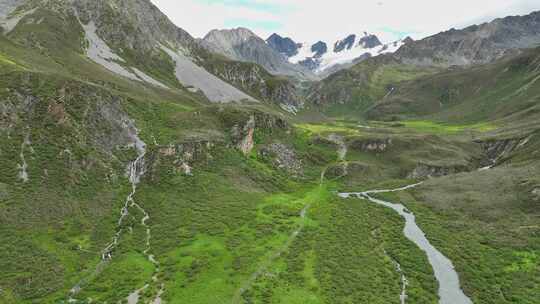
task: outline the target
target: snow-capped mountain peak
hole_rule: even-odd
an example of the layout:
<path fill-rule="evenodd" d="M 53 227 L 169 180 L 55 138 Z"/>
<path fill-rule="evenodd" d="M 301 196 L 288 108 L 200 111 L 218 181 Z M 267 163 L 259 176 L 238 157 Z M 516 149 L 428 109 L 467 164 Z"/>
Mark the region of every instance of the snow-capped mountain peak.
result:
<path fill-rule="evenodd" d="M 323 74 L 336 67 L 342 65 L 348 65 L 370 57 L 386 53 L 393 53 L 403 45 L 404 41 L 400 40 L 389 43 L 382 43 L 376 35 L 364 32 L 360 34 L 351 34 L 342 39 L 334 42 L 326 41 L 318 41 L 314 43 L 295 43 L 291 38 L 284 38 L 276 34 L 272 35 L 266 42 L 273 48 L 277 46 L 287 45 L 287 52 L 282 49 L 275 49 L 285 55 L 291 63 L 303 65 L 318 74 Z"/>

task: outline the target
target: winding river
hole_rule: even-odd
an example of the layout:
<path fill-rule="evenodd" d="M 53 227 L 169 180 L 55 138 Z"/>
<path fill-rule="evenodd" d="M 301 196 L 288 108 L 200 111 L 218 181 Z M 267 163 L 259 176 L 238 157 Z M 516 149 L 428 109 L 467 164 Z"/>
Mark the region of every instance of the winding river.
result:
<path fill-rule="evenodd" d="M 415 215 L 407 210 L 405 206 L 401 204 L 396 204 L 374 198 L 370 195 L 381 193 L 385 193 L 402 191 L 419 186 L 421 183 L 391 190 L 375 190 L 363 192 L 349 193 L 340 193 L 339 196 L 343 198 L 355 197 L 367 199 L 372 202 L 392 209 L 402 216 L 406 222 L 404 230 L 404 235 L 426 253 L 429 261 L 434 271 L 435 276 L 439 284 L 439 304 L 472 304 L 472 301 L 465 295 L 460 286 L 459 278 L 451 261 L 433 246 L 426 237 L 424 233 L 417 225 L 415 219 Z"/>

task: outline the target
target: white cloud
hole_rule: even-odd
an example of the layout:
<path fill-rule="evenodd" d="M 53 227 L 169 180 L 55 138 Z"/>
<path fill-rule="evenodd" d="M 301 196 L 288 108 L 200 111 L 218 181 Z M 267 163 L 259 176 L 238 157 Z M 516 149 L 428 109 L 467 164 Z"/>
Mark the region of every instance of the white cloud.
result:
<path fill-rule="evenodd" d="M 278 14 L 239 5 L 221 4 L 211 4 L 198 0 L 151 0 L 159 7 L 178 25 L 197 37 L 201 37 L 211 29 L 222 28 L 232 20 L 252 20 L 251 24 L 282 23 L 280 34 L 291 37 L 297 41 L 312 41 L 320 39 L 339 39 L 350 33 L 371 32 L 381 35 L 383 40 L 393 40 L 398 36 L 395 32 L 408 32 L 415 38 L 421 38 L 454 27 L 461 27 L 475 23 L 488 21 L 496 17 L 529 13 L 534 10 L 540 10 L 540 1 L 536 0 L 372 0 L 334 0 L 330 1 L 314 0 L 256 0 L 256 2 L 283 6 L 283 11 Z M 252 29 L 265 39 L 271 32 L 262 28 Z M 244 4 L 250 0 L 243 0 Z"/>

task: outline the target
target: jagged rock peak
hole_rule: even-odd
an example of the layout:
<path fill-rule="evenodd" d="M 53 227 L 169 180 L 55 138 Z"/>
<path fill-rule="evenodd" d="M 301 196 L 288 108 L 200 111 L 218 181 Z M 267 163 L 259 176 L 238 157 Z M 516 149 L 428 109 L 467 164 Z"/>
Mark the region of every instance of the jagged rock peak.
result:
<path fill-rule="evenodd" d="M 354 34 L 348 35 L 345 39 L 337 41 L 334 46 L 334 52 L 340 52 L 345 49 L 350 49 L 353 47 L 356 40 L 356 35 Z"/>
<path fill-rule="evenodd" d="M 290 63 L 301 65 L 312 71 L 316 74 L 324 76 L 348 67 L 359 61 L 375 56 L 387 53 L 392 53 L 399 49 L 403 43 L 401 40 L 383 44 L 376 35 L 365 32 L 358 34 L 350 34 L 343 39 L 335 41 L 321 40 L 315 43 L 306 43 L 296 44 L 295 55 L 287 55 L 288 59 Z M 276 40 L 281 37 L 278 35 L 273 35 L 271 39 Z M 277 45 L 268 43 L 273 49 L 278 49 Z M 283 51 L 282 54 L 287 54 Z"/>
<path fill-rule="evenodd" d="M 364 48 L 369 49 L 374 48 L 383 44 L 381 42 L 379 39 L 376 35 L 368 34 L 364 35 L 366 36 L 360 38 L 358 42 L 358 45 L 363 47 Z"/>
<path fill-rule="evenodd" d="M 268 71 L 273 74 L 297 77 L 301 79 L 314 79 L 315 77 L 311 72 L 301 66 L 296 66 L 288 61 L 288 56 L 273 47 L 264 40 L 248 29 L 240 27 L 240 28 L 221 30 L 213 30 L 207 34 L 204 38 L 198 42 L 209 51 L 223 55 L 233 60 L 256 63 L 262 66 Z"/>
<path fill-rule="evenodd" d="M 315 58 L 320 57 L 327 53 L 328 49 L 327 45 L 326 43 L 322 41 L 318 41 L 318 42 L 314 44 L 311 46 L 311 50 L 314 54 L 314 56 Z"/>
<path fill-rule="evenodd" d="M 267 44 L 272 48 L 288 57 L 292 57 L 298 53 L 298 49 L 302 45 L 297 43 L 288 37 L 283 37 L 278 34 L 274 33 L 266 40 Z"/>

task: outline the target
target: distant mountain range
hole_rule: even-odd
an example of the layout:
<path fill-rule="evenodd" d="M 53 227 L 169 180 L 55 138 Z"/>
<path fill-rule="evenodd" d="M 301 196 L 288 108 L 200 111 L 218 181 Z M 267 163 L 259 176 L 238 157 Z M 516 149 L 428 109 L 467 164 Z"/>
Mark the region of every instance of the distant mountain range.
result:
<path fill-rule="evenodd" d="M 315 104 L 332 104 L 357 105 L 360 111 L 364 111 L 381 98 L 395 94 L 396 83 L 406 80 L 410 80 L 423 75 L 430 74 L 454 67 L 461 69 L 494 62 L 506 56 L 516 55 L 522 53 L 524 49 L 533 48 L 540 46 L 540 12 L 534 12 L 524 16 L 512 16 L 493 20 L 492 22 L 471 26 L 461 30 L 453 29 L 419 40 L 405 39 L 400 47 L 393 53 L 388 53 L 351 64 L 347 69 L 333 70 L 330 76 L 315 84 L 310 88 L 308 100 Z M 339 50 L 343 44 L 346 48 L 351 45 L 350 38 L 346 43 L 336 44 Z"/>
<path fill-rule="evenodd" d="M 226 30 L 214 30 L 208 33 L 200 42 L 203 47 L 212 52 L 218 53 L 234 60 L 245 61 L 260 64 L 273 74 L 293 76 L 306 80 L 312 80 L 323 77 L 340 70 L 349 67 L 353 64 L 377 55 L 395 52 L 406 40 L 401 40 L 390 43 L 383 44 L 377 36 L 366 32 L 359 35 L 353 34 L 347 36 L 343 39 L 334 42 L 324 41 L 319 41 L 312 43 L 298 43 L 287 37 L 283 37 L 276 33 L 272 34 L 266 41 L 261 38 L 245 27 Z"/>
<path fill-rule="evenodd" d="M 351 34 L 343 39 L 334 42 L 324 41 L 318 41 L 314 43 L 296 43 L 290 38 L 284 38 L 277 34 L 271 35 L 266 41 L 268 45 L 278 52 L 287 57 L 288 61 L 292 63 L 301 65 L 319 75 L 327 75 L 340 69 L 346 68 L 352 64 L 368 58 L 382 54 L 393 53 L 404 44 L 404 40 L 399 40 L 394 42 L 383 44 L 377 36 L 365 32 L 361 34 Z"/>
<path fill-rule="evenodd" d="M 226 30 L 213 30 L 201 41 L 202 45 L 209 50 L 223 55 L 234 60 L 253 62 L 261 65 L 273 74 L 294 76 L 304 80 L 311 80 L 325 77 L 339 71 L 350 67 L 366 59 L 385 54 L 393 54 L 394 58 L 408 64 L 419 66 L 431 66 L 446 67 L 488 63 L 523 48 L 534 47 L 540 45 L 540 11 L 524 16 L 513 16 L 499 19 L 479 25 L 474 25 L 461 30 L 453 29 L 416 41 L 408 37 L 404 39 L 391 42 L 382 42 L 376 35 L 365 32 L 347 35 L 342 39 L 335 41 L 298 42 L 289 37 L 284 37 L 276 33 L 264 40 L 249 30 L 242 28 Z"/>

